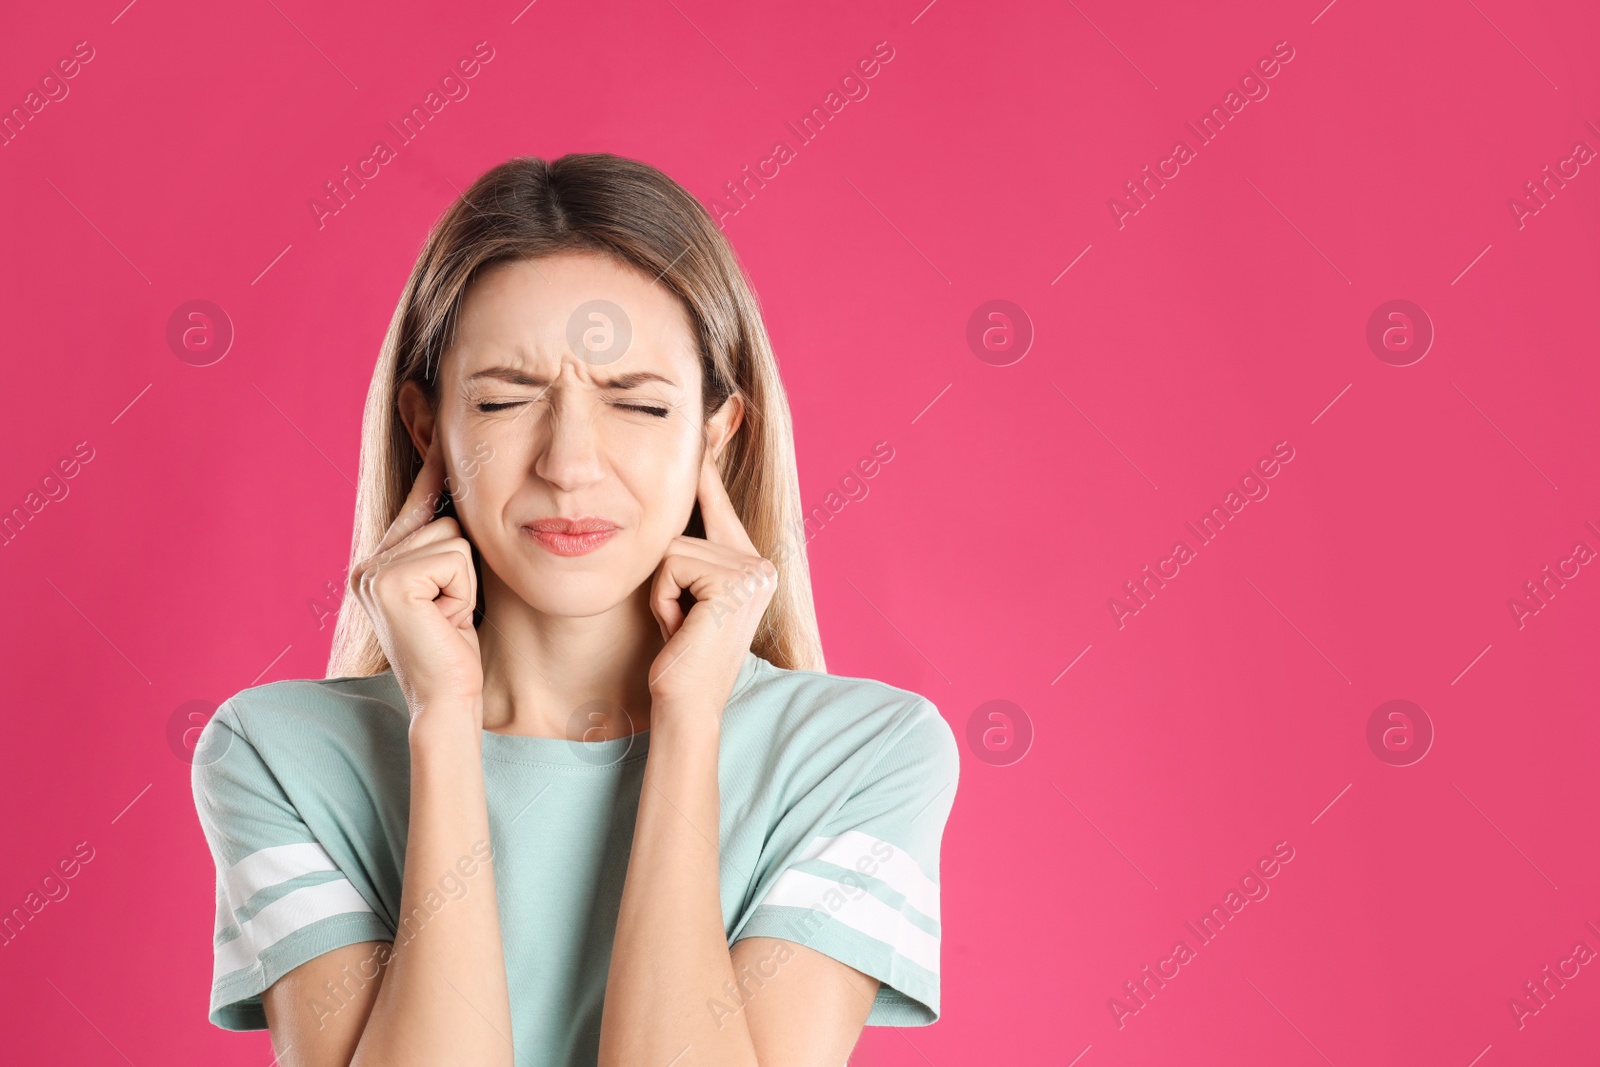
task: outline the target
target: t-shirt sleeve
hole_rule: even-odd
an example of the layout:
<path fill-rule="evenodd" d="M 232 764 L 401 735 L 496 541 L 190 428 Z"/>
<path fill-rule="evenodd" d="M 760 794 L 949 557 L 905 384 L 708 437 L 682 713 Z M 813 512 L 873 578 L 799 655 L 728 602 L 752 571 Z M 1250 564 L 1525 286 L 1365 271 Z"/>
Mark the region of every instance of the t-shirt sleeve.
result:
<path fill-rule="evenodd" d="M 776 937 L 806 945 L 880 980 L 880 989 L 868 1016 L 867 1025 L 919 1026 L 934 1023 L 939 1016 L 941 939 L 939 868 L 941 837 L 956 794 L 960 756 L 952 730 L 932 704 L 923 698 L 885 740 L 864 779 L 779 874 L 735 937 Z"/>
<path fill-rule="evenodd" d="M 288 971 L 333 948 L 366 941 L 392 941 L 393 933 L 312 833 L 270 767 L 247 736 L 232 700 L 221 706 L 200 735 L 190 772 L 195 808 L 216 867 L 216 911 L 209 1021 L 227 1030 L 259 1030 L 267 1027 L 260 994 Z"/>

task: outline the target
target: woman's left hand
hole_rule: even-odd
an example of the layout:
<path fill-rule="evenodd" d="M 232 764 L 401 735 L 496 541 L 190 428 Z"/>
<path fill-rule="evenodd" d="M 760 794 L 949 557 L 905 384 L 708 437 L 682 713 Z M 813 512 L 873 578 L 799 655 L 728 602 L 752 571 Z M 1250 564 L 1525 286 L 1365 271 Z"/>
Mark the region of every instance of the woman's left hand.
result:
<path fill-rule="evenodd" d="M 702 463 L 697 492 L 706 538 L 679 535 L 670 545 L 653 581 L 650 603 L 667 642 L 652 664 L 649 677 L 653 711 L 720 716 L 765 610 L 777 587 L 777 567 L 759 554 L 738 517 L 708 447 Z M 687 589 L 696 601 L 686 616 L 679 603 L 679 595 Z"/>

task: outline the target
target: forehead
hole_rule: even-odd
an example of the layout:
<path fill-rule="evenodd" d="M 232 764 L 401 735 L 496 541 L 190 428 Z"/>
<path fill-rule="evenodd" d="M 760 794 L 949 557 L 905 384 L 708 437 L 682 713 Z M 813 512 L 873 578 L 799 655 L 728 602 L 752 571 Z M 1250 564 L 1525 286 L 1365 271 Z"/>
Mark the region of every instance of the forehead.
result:
<path fill-rule="evenodd" d="M 673 379 L 686 389 L 696 388 L 700 378 L 699 358 L 688 313 L 677 295 L 639 271 L 598 253 L 564 252 L 535 259 L 501 262 L 480 273 L 465 295 L 458 313 L 454 338 L 443 368 L 448 380 L 459 381 L 485 367 L 510 366 L 553 379 L 569 365 L 581 380 L 610 379 L 630 372 L 651 371 Z"/>

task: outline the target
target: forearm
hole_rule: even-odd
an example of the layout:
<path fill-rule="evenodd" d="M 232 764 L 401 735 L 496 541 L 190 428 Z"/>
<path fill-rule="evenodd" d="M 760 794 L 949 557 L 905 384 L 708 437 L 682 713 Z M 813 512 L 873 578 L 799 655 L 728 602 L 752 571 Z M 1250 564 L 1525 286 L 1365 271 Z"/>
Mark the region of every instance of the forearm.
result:
<path fill-rule="evenodd" d="M 428 718 L 425 711 L 412 725 L 410 816 L 396 941 L 352 1067 L 457 1063 L 475 1066 L 513 1064 L 511 1017 L 492 863 L 486 862 L 490 837 L 482 767 L 480 727 L 469 713 Z"/>
<path fill-rule="evenodd" d="M 650 745 L 611 958 L 602 1021 L 599 1056 L 600 1067 L 629 1067 L 642 1063 L 755 1065 L 755 1049 L 742 1014 L 720 1017 L 710 1007 L 712 1000 L 726 1000 L 734 972 L 721 912 L 719 888 L 719 796 L 717 776 L 719 728 L 716 714 L 670 717 L 658 709 L 652 719 Z"/>

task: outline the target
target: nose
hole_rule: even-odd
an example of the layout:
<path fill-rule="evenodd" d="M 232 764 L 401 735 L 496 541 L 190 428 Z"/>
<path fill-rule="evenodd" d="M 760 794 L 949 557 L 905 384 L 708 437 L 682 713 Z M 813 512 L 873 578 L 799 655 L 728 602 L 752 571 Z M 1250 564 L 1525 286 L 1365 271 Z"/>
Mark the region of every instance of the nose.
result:
<path fill-rule="evenodd" d="M 575 491 L 594 484 L 604 476 L 595 431 L 594 405 L 579 386 L 571 365 L 564 365 L 561 376 L 550 387 L 546 440 L 535 461 L 535 473 L 560 491 Z"/>

